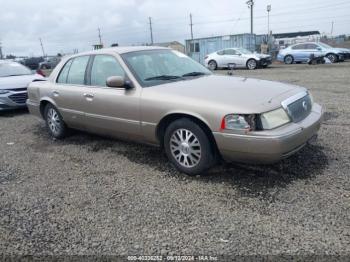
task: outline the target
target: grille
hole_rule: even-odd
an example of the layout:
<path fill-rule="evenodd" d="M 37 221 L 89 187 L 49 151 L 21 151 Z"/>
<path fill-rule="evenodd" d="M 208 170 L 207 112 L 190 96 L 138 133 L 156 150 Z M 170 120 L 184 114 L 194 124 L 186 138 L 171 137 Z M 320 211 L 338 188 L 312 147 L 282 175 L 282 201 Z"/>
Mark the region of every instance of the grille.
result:
<path fill-rule="evenodd" d="M 288 105 L 287 104 L 287 109 L 288 113 L 291 118 L 293 122 L 299 122 L 306 118 L 310 113 L 312 108 L 312 102 L 309 94 L 295 101 Z"/>
<path fill-rule="evenodd" d="M 14 102 L 18 104 L 24 104 L 26 102 L 28 95 L 27 97 L 27 93 L 17 93 L 19 94 L 14 94 L 9 96 L 10 99 Z"/>

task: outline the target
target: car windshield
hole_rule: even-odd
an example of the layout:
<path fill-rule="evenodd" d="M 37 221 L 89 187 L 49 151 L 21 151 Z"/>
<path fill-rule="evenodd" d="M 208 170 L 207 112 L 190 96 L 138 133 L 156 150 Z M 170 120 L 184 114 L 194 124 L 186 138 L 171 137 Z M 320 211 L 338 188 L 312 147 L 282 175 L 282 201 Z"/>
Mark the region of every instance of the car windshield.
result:
<path fill-rule="evenodd" d="M 325 48 L 334 48 L 332 46 L 322 43 L 318 43 L 319 45 Z"/>
<path fill-rule="evenodd" d="M 31 70 L 24 66 L 18 63 L 14 62 L 8 62 L 10 63 L 4 62 L 6 63 L 0 63 L 0 77 L 18 76 L 25 75 L 30 75 L 32 74 Z"/>
<path fill-rule="evenodd" d="M 237 48 L 236 50 L 241 53 L 244 54 L 252 54 L 254 53 L 244 48 Z"/>
<path fill-rule="evenodd" d="M 203 66 L 182 53 L 173 50 L 169 50 L 154 50 L 140 51 L 127 53 L 122 55 L 123 59 L 139 81 L 141 85 L 145 87 L 157 85 L 175 81 L 184 80 L 189 78 L 198 77 L 211 74 L 211 72 Z"/>

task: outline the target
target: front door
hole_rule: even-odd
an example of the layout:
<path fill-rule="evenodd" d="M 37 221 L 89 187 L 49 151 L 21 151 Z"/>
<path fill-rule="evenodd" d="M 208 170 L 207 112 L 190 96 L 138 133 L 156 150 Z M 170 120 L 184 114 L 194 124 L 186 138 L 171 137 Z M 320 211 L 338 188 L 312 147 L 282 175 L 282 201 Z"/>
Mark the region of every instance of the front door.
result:
<path fill-rule="evenodd" d="M 87 129 L 95 133 L 100 133 L 122 138 L 136 139 L 140 137 L 139 101 L 140 99 L 140 90 L 136 88 L 131 89 L 106 87 L 106 79 L 111 76 L 122 76 L 127 79 L 126 74 L 116 57 L 109 55 L 96 55 L 93 59 L 91 66 L 89 77 L 89 82 L 90 86 L 88 90 L 85 94 L 84 103 L 86 123 Z"/>

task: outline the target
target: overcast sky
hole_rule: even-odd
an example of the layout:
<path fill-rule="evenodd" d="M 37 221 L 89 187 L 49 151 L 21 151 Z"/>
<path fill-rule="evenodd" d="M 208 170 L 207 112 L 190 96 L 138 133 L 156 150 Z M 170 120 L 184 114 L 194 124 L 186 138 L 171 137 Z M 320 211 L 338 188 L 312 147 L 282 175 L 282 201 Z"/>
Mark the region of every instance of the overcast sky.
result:
<path fill-rule="evenodd" d="M 0 39 L 5 54 L 26 55 L 42 55 L 39 38 L 42 38 L 46 53 L 51 55 L 59 53 L 72 53 L 74 48 L 83 51 L 92 49 L 92 45 L 98 43 L 98 33 L 97 28 L 101 27 L 102 40 L 106 47 L 115 42 L 121 45 L 139 44 L 150 42 L 148 18 L 152 16 L 155 42 L 160 42 L 176 40 L 183 42 L 190 37 L 189 14 L 193 14 L 193 29 L 195 38 L 218 35 L 245 33 L 250 31 L 250 11 L 246 4 L 246 0 L 100 0 L 96 1 L 80 0 L 0 0 Z M 332 21 L 334 21 L 334 34 L 350 34 L 350 0 L 292 0 L 288 1 L 274 0 L 255 0 L 254 15 L 254 32 L 258 34 L 267 34 L 267 17 L 266 6 L 271 3 L 270 28 L 275 33 L 311 30 L 318 30 L 322 33 L 330 34 Z"/>

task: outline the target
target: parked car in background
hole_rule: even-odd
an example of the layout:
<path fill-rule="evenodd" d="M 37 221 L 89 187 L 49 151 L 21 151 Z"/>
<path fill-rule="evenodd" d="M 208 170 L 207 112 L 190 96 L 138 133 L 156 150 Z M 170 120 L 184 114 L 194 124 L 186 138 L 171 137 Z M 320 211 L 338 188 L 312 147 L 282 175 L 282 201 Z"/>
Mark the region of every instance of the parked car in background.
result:
<path fill-rule="evenodd" d="M 319 42 L 309 42 L 307 43 L 303 43 L 292 45 L 284 49 L 280 50 L 277 56 L 277 60 L 285 63 L 286 64 L 291 64 L 295 62 L 308 62 L 311 55 L 314 55 L 315 57 L 324 56 L 326 57 L 333 63 L 344 60 L 347 55 L 346 51 L 339 48 L 335 48 L 323 43 Z"/>
<path fill-rule="evenodd" d="M 237 68 L 246 68 L 252 70 L 261 67 L 265 68 L 271 64 L 272 60 L 270 55 L 254 53 L 246 49 L 242 48 L 228 48 L 210 54 L 205 57 L 205 65 L 211 70 L 215 70 L 218 68 L 227 68 L 231 65 Z"/>
<path fill-rule="evenodd" d="M 27 92 L 27 88 L 28 84 L 35 80 L 41 80 L 44 78 L 42 76 L 37 74 L 33 74 L 31 70 L 23 65 L 16 62 L 0 60 L 0 111 L 19 108 L 26 107 Z"/>
<path fill-rule="evenodd" d="M 31 58 L 27 58 L 23 60 L 22 61 L 21 63 L 32 70 L 38 70 L 39 68 L 39 64 L 44 61 L 44 58 L 42 57 L 29 57 Z"/>
<path fill-rule="evenodd" d="M 50 134 L 56 138 L 63 138 L 67 133 L 67 128 L 73 128 L 110 136 L 162 146 L 169 159 L 180 171 L 192 175 L 200 174 L 214 165 L 220 156 L 227 161 L 236 161 L 252 163 L 271 163 L 294 154 L 316 135 L 322 121 L 322 107 L 314 102 L 306 88 L 283 83 L 211 74 L 210 70 L 181 53 L 167 48 L 155 47 L 118 47 L 88 52 L 65 58 L 54 70 L 47 81 L 31 83 L 29 87 L 28 107 L 31 113 L 45 120 Z"/>
<path fill-rule="evenodd" d="M 61 58 L 62 57 L 56 56 L 51 56 L 49 57 L 45 57 L 43 62 L 40 62 L 39 65 L 39 69 L 51 69 L 55 68 L 56 65 L 60 62 Z"/>

